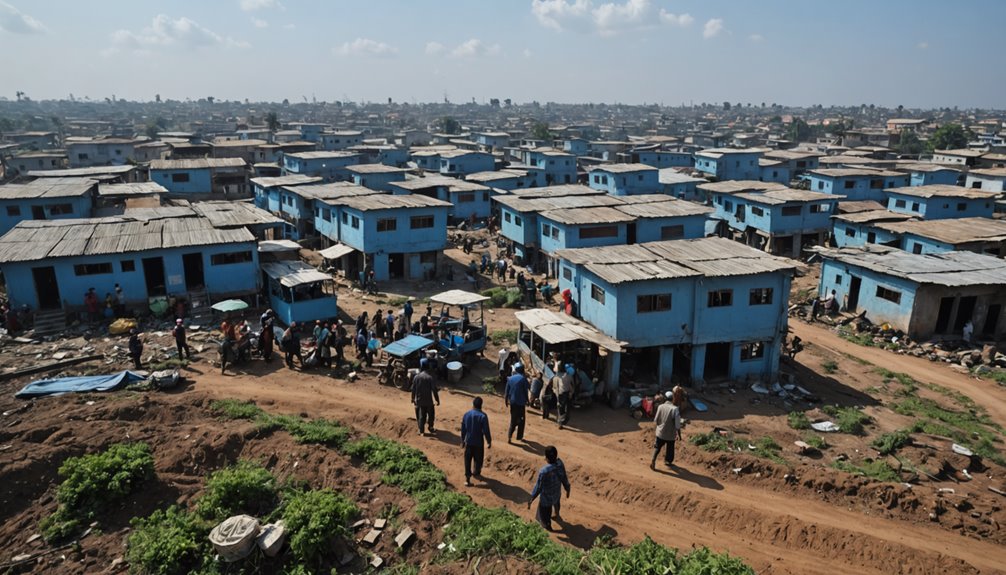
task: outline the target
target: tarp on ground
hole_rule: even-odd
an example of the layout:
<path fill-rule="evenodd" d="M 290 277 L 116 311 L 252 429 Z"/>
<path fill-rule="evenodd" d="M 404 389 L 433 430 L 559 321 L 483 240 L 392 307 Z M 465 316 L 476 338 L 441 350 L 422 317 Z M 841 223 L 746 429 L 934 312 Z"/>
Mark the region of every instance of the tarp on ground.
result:
<path fill-rule="evenodd" d="M 123 387 L 131 383 L 145 379 L 143 376 L 127 370 L 116 374 L 96 376 L 71 377 L 39 380 L 30 383 L 16 393 L 14 397 L 22 399 L 75 392 L 110 391 Z"/>

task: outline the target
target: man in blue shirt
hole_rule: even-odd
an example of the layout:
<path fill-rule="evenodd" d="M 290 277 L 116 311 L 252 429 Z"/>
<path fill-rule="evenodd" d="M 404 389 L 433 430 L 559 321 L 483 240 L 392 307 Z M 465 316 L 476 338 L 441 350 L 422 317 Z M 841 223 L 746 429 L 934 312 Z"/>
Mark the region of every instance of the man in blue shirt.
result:
<path fill-rule="evenodd" d="M 508 443 L 512 443 L 512 439 L 515 429 L 517 433 L 517 441 L 523 441 L 525 426 L 525 412 L 530 392 L 530 385 L 524 373 L 524 366 L 518 362 L 514 367 L 514 373 L 507 381 L 504 393 L 504 401 L 510 412 L 510 420 L 508 432 Z"/>
<path fill-rule="evenodd" d="M 473 408 L 464 414 L 461 424 L 461 439 L 464 450 L 464 466 L 466 479 L 465 484 L 471 486 L 471 477 L 481 478 L 481 471 L 484 459 L 484 448 L 491 448 L 492 439 L 487 415 L 482 410 L 483 399 L 476 396 L 473 400 Z"/>
<path fill-rule="evenodd" d="M 553 509 L 559 502 L 561 497 L 561 488 L 565 488 L 567 498 L 570 498 L 570 485 L 564 469 L 557 465 L 558 458 L 557 449 L 553 446 L 546 446 L 545 451 L 546 465 L 540 469 L 527 506 L 529 510 L 534 499 L 539 498 L 539 503 L 536 515 L 538 522 L 548 531 L 553 531 L 551 522 Z"/>

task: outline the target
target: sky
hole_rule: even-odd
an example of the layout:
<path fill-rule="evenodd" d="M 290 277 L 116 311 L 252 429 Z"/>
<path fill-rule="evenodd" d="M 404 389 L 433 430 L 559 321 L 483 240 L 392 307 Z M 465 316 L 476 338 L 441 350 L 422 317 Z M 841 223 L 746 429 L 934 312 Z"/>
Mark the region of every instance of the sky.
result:
<path fill-rule="evenodd" d="M 1006 108 L 1006 68 L 1001 61 L 1001 27 L 1006 18 L 1005 0 L 703 0 L 172 0 L 165 2 L 126 0 L 0 0 L 0 53 L 4 54 L 0 96 L 14 99 L 17 90 L 34 99 L 118 97 L 133 100 L 204 98 L 262 101 L 329 101 L 464 102 L 511 98 L 514 102 L 610 103 L 679 105 L 726 102 L 796 104 Z"/>

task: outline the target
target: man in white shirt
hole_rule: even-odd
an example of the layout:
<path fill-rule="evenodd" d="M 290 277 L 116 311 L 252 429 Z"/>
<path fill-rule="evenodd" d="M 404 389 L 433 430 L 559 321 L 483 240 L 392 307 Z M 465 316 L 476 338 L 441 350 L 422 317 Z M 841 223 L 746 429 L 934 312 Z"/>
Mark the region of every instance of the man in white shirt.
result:
<path fill-rule="evenodd" d="M 664 458 L 665 464 L 669 467 L 673 465 L 676 440 L 681 439 L 681 421 L 679 408 L 671 401 L 672 393 L 667 391 L 666 397 L 659 395 L 655 396 L 654 401 L 659 404 L 655 412 L 654 421 L 656 425 L 655 430 L 655 442 L 653 455 L 651 461 L 650 468 L 654 470 L 658 455 L 662 447 L 666 446 Z"/>

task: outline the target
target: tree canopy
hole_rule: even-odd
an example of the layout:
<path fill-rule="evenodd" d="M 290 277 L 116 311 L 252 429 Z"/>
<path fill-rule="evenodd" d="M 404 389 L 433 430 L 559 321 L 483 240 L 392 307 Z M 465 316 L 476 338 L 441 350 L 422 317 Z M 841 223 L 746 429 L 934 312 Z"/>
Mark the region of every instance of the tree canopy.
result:
<path fill-rule="evenodd" d="M 965 147 L 973 134 L 958 124 L 946 124 L 937 129 L 929 139 L 929 151 L 938 150 L 957 149 Z"/>
<path fill-rule="evenodd" d="M 439 126 L 443 133 L 450 134 L 456 134 L 460 133 L 461 129 L 460 123 L 455 118 L 448 116 L 442 117 L 439 122 Z"/>
<path fill-rule="evenodd" d="M 548 123 L 537 121 L 532 125 L 531 132 L 532 138 L 539 140 L 552 140 L 553 136 L 550 131 Z"/>

